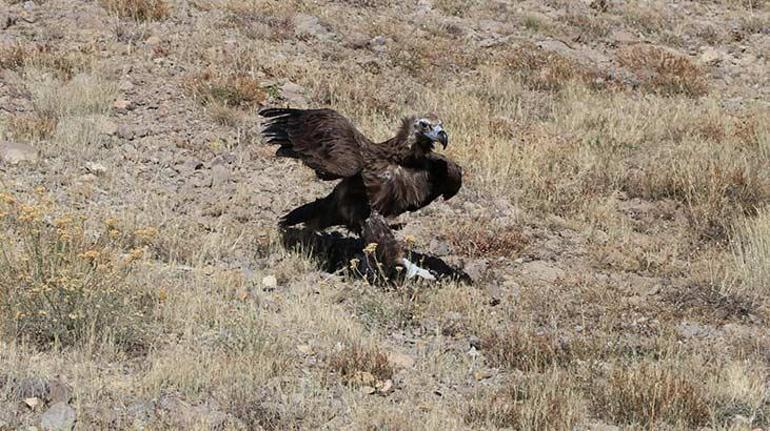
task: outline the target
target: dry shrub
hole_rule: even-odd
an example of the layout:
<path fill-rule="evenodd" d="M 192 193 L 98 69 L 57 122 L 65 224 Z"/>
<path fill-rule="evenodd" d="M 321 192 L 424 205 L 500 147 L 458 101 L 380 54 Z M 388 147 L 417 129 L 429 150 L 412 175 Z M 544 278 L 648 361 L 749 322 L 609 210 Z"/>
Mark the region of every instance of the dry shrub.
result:
<path fill-rule="evenodd" d="M 674 53 L 666 49 L 655 46 L 645 45 L 636 45 L 618 50 L 617 57 L 620 65 L 630 70 L 640 82 L 643 88 L 649 91 L 666 95 L 682 94 L 693 97 L 704 95 L 707 91 L 707 83 L 702 71 L 688 57 Z"/>
<path fill-rule="evenodd" d="M 447 231 L 446 237 L 454 253 L 465 256 L 480 257 L 491 257 L 495 256 L 513 258 L 527 246 L 529 240 L 517 226 L 495 226 L 489 221 L 476 220 L 472 222 L 466 222 L 455 225 L 452 229 Z"/>
<path fill-rule="evenodd" d="M 135 249 L 123 254 L 105 231 L 94 238 L 85 231 L 83 220 L 70 216 L 57 216 L 51 203 L 45 200 L 26 205 L 8 194 L 0 196 L 0 224 L 5 234 L 0 239 L 0 272 L 4 275 L 0 281 L 0 313 L 3 318 L 3 334 L 13 339 L 30 340 L 43 347 L 57 344 L 68 346 L 93 337 L 109 337 L 115 344 L 128 348 L 139 346 L 146 335 L 149 299 L 127 279 L 135 267 L 134 262 L 143 255 L 142 249 Z"/>
<path fill-rule="evenodd" d="M 368 348 L 358 344 L 352 344 L 333 354 L 328 358 L 327 367 L 334 372 L 339 374 L 348 384 L 369 384 L 373 385 L 374 382 L 367 382 L 366 373 L 381 381 L 389 379 L 393 376 L 394 371 L 386 355 L 376 348 Z"/>
<path fill-rule="evenodd" d="M 50 117 L 40 115 L 36 113 L 12 116 L 8 122 L 7 129 L 12 139 L 25 142 L 30 141 L 38 141 L 51 138 L 56 130 L 57 123 L 55 119 Z"/>
<path fill-rule="evenodd" d="M 483 336 L 481 340 L 483 350 L 490 365 L 525 371 L 541 371 L 557 365 L 567 365 L 574 359 L 582 354 L 582 347 L 575 343 L 571 343 L 566 339 L 561 339 L 551 332 L 541 331 L 515 326 L 511 326 L 508 330 L 501 332 L 491 332 Z"/>
<path fill-rule="evenodd" d="M 260 106 L 267 99 L 267 93 L 256 79 L 245 75 L 238 74 L 220 75 L 208 71 L 188 78 L 183 84 L 188 93 L 194 98 L 204 105 L 217 104 L 222 107 L 248 109 Z"/>
<path fill-rule="evenodd" d="M 671 360 L 662 362 L 644 361 L 630 365 L 618 366 L 611 370 L 605 380 L 596 380 L 591 383 L 593 394 L 593 411 L 599 416 L 611 422 L 640 426 L 647 429 L 655 429 L 662 423 L 678 426 L 696 427 L 708 425 L 710 418 L 709 395 L 703 373 L 703 368 L 679 361 Z"/>
<path fill-rule="evenodd" d="M 122 18 L 127 18 L 139 21 L 149 21 L 166 19 L 169 15 L 170 9 L 166 0 L 99 0 L 101 5 L 109 12 L 114 14 Z"/>
<path fill-rule="evenodd" d="M 596 72 L 572 59 L 568 58 L 557 53 L 544 50 L 532 45 L 523 45 L 506 54 L 504 60 L 507 67 L 513 71 L 529 88 L 536 90 L 557 91 L 571 81 L 590 82 L 599 76 Z"/>
<path fill-rule="evenodd" d="M 489 426 L 522 430 L 547 431 L 554 430 L 572 430 L 586 417 L 585 403 L 570 377 L 563 371 L 553 369 L 541 374 L 529 375 L 511 383 L 495 394 L 473 401 L 465 414 L 465 422 L 475 428 Z"/>
<path fill-rule="evenodd" d="M 83 70 L 90 61 L 90 48 L 83 48 L 78 51 L 63 51 L 59 48 L 46 44 L 18 44 L 13 44 L 0 46 L 0 69 L 5 69 L 22 71 L 26 68 L 33 68 L 47 71 L 53 73 L 54 77 L 65 81 L 71 79 L 74 75 Z"/>

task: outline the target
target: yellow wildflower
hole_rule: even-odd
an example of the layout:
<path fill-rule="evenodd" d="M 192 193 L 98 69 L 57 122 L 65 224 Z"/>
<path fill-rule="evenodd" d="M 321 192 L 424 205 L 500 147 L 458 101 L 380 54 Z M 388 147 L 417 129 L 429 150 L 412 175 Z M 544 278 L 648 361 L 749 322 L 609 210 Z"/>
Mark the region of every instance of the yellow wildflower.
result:
<path fill-rule="evenodd" d="M 405 238 L 406 243 L 410 246 L 414 245 L 416 242 L 416 238 L 412 235 L 406 235 Z"/>
<path fill-rule="evenodd" d="M 134 231 L 134 235 L 140 240 L 146 242 L 152 240 L 158 233 L 158 229 L 151 227 L 141 228 Z"/>
<path fill-rule="evenodd" d="M 109 217 L 111 218 L 107 218 L 104 222 L 107 227 L 114 230 L 117 230 L 118 220 L 118 219 L 114 217 Z"/>
<path fill-rule="evenodd" d="M 165 301 L 167 298 L 167 293 L 165 289 L 161 288 L 158 293 L 158 298 L 159 302 L 165 302 Z"/>
<path fill-rule="evenodd" d="M 43 195 L 46 191 L 45 187 L 41 186 L 39 186 L 35 188 L 35 192 L 39 195 Z"/>
<path fill-rule="evenodd" d="M 371 254 L 375 252 L 378 244 L 373 242 L 373 243 L 368 244 L 363 250 L 365 253 L 370 254 Z"/>

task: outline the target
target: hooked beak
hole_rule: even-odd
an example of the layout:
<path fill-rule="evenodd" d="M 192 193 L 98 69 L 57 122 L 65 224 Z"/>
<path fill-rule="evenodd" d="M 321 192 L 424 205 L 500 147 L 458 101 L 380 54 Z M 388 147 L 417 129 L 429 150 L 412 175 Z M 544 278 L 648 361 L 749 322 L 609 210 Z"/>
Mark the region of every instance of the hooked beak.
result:
<path fill-rule="evenodd" d="M 440 142 L 445 150 L 447 146 L 448 142 L 448 136 L 441 125 L 436 125 L 431 131 L 426 134 L 428 138 L 435 142 Z"/>

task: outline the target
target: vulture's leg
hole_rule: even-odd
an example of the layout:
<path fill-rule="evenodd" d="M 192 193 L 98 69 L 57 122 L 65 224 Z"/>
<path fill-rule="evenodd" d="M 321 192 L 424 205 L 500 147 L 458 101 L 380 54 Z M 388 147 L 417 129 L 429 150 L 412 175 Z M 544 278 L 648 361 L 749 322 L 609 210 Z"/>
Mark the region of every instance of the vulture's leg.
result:
<path fill-rule="evenodd" d="M 435 277 L 428 271 L 420 267 L 406 259 L 401 245 L 396 239 L 390 227 L 383 216 L 376 212 L 372 212 L 370 216 L 363 222 L 362 237 L 366 244 L 376 243 L 377 244 L 374 254 L 378 261 L 383 264 L 386 268 L 391 269 L 398 265 L 402 265 L 406 270 L 406 277 L 410 279 L 415 277 L 419 277 L 428 280 L 435 280 Z"/>

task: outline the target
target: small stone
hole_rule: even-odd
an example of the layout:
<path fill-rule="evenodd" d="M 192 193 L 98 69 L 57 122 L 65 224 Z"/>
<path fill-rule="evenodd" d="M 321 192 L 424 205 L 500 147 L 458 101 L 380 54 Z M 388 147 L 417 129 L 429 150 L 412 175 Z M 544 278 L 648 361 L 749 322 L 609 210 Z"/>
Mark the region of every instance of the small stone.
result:
<path fill-rule="evenodd" d="M 264 289 L 275 289 L 278 285 L 276 277 L 273 275 L 269 275 L 262 278 L 262 285 Z"/>
<path fill-rule="evenodd" d="M 395 352 L 388 353 L 388 361 L 394 366 L 398 368 L 409 368 L 414 367 L 415 361 L 412 357 L 408 355 Z"/>
<path fill-rule="evenodd" d="M 88 172 L 98 176 L 105 174 L 107 170 L 106 167 L 98 163 L 91 162 L 87 162 L 85 167 Z"/>
<path fill-rule="evenodd" d="M 301 13 L 295 16 L 293 20 L 295 36 L 299 38 L 304 39 L 311 37 L 318 38 L 329 38 L 332 34 L 320 21 L 317 17 Z"/>
<path fill-rule="evenodd" d="M 231 172 L 226 166 L 222 165 L 216 165 L 211 169 L 212 183 L 213 187 L 219 186 L 228 183 L 231 179 Z"/>
<path fill-rule="evenodd" d="M 146 44 L 151 46 L 158 45 L 162 42 L 161 41 L 160 37 L 156 36 L 149 36 L 145 41 Z"/>
<path fill-rule="evenodd" d="M 439 257 L 449 255 L 451 251 L 449 244 L 445 241 L 440 240 L 436 239 L 432 239 L 429 245 L 429 250 L 430 248 L 432 254 Z"/>
<path fill-rule="evenodd" d="M 76 413 L 74 409 L 64 402 L 54 403 L 41 417 L 41 427 L 47 431 L 69 431 L 73 429 L 76 421 Z"/>
<path fill-rule="evenodd" d="M 13 25 L 14 25 L 16 21 L 15 17 L 12 16 L 6 12 L 4 12 L 0 11 L 0 30 L 4 30 L 9 28 Z"/>
<path fill-rule="evenodd" d="M 117 99 L 113 104 L 113 108 L 119 111 L 126 111 L 132 109 L 132 104 L 129 100 L 123 99 Z"/>
<path fill-rule="evenodd" d="M 114 122 L 106 118 L 99 121 L 98 126 L 100 132 L 106 135 L 111 136 L 115 136 L 118 131 L 118 125 Z"/>
<path fill-rule="evenodd" d="M 25 162 L 33 164 L 38 162 L 38 155 L 36 150 L 31 146 L 24 144 L 12 142 L 6 142 L 4 143 L 0 143 L 0 161 L 8 164 L 15 165 Z"/>
<path fill-rule="evenodd" d="M 27 1 L 23 3 L 23 6 L 24 10 L 28 12 L 32 12 L 35 7 L 35 3 L 32 1 Z"/>
<path fill-rule="evenodd" d="M 118 127 L 117 132 L 117 136 L 122 139 L 129 140 L 135 139 L 134 138 L 136 134 L 133 128 L 130 127 L 125 125 L 122 125 Z"/>
<path fill-rule="evenodd" d="M 41 405 L 41 401 L 39 398 L 35 397 L 30 397 L 32 398 L 28 398 L 24 399 L 25 406 L 26 404 L 30 409 L 34 410 Z"/>
<path fill-rule="evenodd" d="M 380 385 L 378 385 L 378 391 L 383 394 L 390 392 L 393 387 L 393 383 L 391 379 L 387 379 Z"/>
<path fill-rule="evenodd" d="M 124 92 L 128 92 L 134 89 L 134 85 L 131 81 L 127 80 L 122 80 L 119 84 L 118 88 L 119 90 Z"/>
<path fill-rule="evenodd" d="M 297 350 L 301 353 L 307 355 L 311 354 L 312 352 L 312 348 L 310 345 L 306 344 L 302 344 L 297 346 Z"/>
<path fill-rule="evenodd" d="M 492 373 L 490 371 L 486 370 L 476 370 L 473 374 L 474 377 L 476 381 L 479 381 L 487 379 L 491 377 L 492 377 Z"/>
<path fill-rule="evenodd" d="M 486 273 L 489 265 L 487 259 L 476 259 L 466 264 L 463 269 L 468 275 L 472 280 L 476 281 L 481 280 Z"/>
<path fill-rule="evenodd" d="M 380 35 L 381 36 L 377 36 L 372 39 L 371 38 L 370 45 L 373 46 L 382 46 L 386 44 L 387 40 L 385 37 Z"/>
<path fill-rule="evenodd" d="M 373 392 L 376 392 L 376 388 L 366 385 L 361 387 L 361 391 L 365 394 L 368 395 L 375 393 Z"/>
<path fill-rule="evenodd" d="M 703 64 L 710 65 L 714 65 L 722 61 L 722 56 L 719 51 L 712 47 L 705 47 L 699 57 L 699 61 Z"/>
<path fill-rule="evenodd" d="M 308 104 L 308 100 L 305 96 L 306 89 L 299 85 L 292 82 L 287 82 L 281 86 L 280 93 L 281 98 L 285 99 L 290 106 L 304 106 Z"/>
<path fill-rule="evenodd" d="M 71 401 L 73 392 L 72 387 L 62 380 L 57 378 L 53 380 L 49 383 L 49 389 L 48 393 L 47 400 L 52 403 L 56 403 L 61 402 L 68 403 Z"/>

